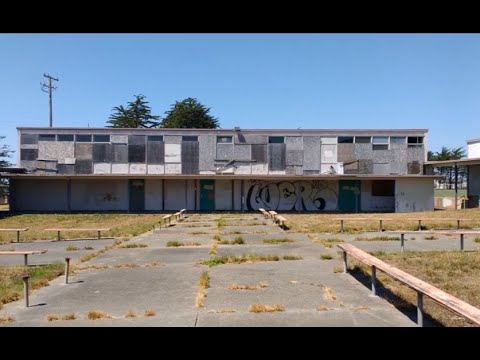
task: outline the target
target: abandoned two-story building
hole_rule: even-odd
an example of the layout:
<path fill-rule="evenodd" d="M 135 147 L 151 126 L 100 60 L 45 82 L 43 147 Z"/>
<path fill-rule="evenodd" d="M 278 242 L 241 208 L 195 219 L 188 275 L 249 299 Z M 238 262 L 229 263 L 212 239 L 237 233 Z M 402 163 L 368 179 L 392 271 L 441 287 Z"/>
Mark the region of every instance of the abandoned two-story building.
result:
<path fill-rule="evenodd" d="M 194 211 L 213 211 L 217 210 L 250 211 L 262 208 L 284 211 L 338 211 L 345 212 L 390 211 L 403 212 L 433 210 L 433 176 L 423 175 L 423 165 L 426 159 L 427 129 L 375 130 L 319 130 L 263 129 L 250 130 L 238 129 L 160 129 L 100 128 L 46 128 L 20 127 L 18 131 L 17 165 L 25 169 L 24 173 L 10 175 L 10 209 L 17 212 L 48 211 L 62 212 L 91 211 L 115 211 L 136 212 L 186 209 Z"/>

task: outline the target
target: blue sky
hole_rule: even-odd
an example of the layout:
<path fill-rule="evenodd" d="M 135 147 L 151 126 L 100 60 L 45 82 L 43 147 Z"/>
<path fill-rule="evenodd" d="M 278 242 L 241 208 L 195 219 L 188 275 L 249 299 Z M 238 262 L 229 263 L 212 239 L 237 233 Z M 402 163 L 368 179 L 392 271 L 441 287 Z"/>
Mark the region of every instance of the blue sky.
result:
<path fill-rule="evenodd" d="M 7 136 L 3 141 L 16 150 L 16 126 L 48 126 L 48 95 L 39 89 L 45 72 L 61 78 L 54 96 L 54 126 L 104 126 L 113 106 L 126 104 L 136 94 L 145 94 L 154 114 L 161 115 L 177 100 L 193 97 L 212 109 L 211 114 L 219 118 L 222 128 L 389 128 L 429 128 L 429 150 L 438 151 L 443 144 L 449 147 L 465 146 L 466 139 L 480 137 L 480 34 L 0 34 L 0 135 Z"/>

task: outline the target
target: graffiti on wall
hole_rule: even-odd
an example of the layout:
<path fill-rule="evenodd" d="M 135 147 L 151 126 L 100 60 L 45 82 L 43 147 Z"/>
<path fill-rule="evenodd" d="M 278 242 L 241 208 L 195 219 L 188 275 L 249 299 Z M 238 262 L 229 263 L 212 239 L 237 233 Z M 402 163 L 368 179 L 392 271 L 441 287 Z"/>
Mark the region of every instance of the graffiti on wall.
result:
<path fill-rule="evenodd" d="M 281 210 L 285 211 L 294 210 L 306 211 L 337 210 L 338 196 L 336 188 L 337 183 L 324 181 L 293 181 L 269 182 L 258 180 L 250 180 L 248 187 L 247 197 L 246 201 L 248 210 L 257 210 L 260 208 L 264 208 L 268 210 Z"/>

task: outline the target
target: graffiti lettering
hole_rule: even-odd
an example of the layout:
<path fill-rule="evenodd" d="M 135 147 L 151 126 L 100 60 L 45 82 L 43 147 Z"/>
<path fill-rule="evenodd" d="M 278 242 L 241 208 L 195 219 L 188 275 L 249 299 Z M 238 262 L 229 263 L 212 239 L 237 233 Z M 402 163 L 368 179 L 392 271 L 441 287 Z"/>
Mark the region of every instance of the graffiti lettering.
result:
<path fill-rule="evenodd" d="M 247 193 L 247 206 L 248 210 L 256 210 L 263 208 L 270 210 L 282 210 L 286 211 L 299 210 L 303 211 L 336 210 L 338 197 L 336 189 L 336 183 L 324 181 L 298 181 L 294 182 L 284 181 L 276 183 L 252 180 Z"/>

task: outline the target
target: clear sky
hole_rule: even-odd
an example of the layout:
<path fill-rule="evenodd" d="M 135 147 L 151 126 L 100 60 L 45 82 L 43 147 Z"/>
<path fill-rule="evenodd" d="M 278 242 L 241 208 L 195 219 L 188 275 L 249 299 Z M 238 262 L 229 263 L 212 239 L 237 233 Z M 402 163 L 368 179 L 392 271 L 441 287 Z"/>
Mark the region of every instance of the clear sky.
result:
<path fill-rule="evenodd" d="M 54 93 L 54 126 L 104 126 L 113 106 L 126 104 L 136 94 L 145 94 L 154 114 L 161 115 L 177 100 L 194 97 L 211 109 L 212 115 L 218 117 L 222 128 L 387 128 L 429 128 L 429 150 L 438 151 L 443 144 L 449 147 L 465 147 L 467 139 L 480 137 L 480 34 L 0 34 L 0 134 L 7 137 L 2 141 L 16 150 L 16 126 L 48 126 L 48 95 L 40 90 L 44 72 L 59 77 L 58 88 Z"/>

